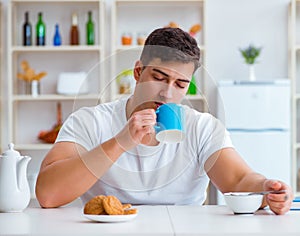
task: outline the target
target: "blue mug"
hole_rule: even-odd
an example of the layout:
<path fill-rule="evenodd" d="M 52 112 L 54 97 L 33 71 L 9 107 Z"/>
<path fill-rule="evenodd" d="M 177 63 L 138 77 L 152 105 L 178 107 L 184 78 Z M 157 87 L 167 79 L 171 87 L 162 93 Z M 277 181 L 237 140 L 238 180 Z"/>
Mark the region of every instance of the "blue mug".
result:
<path fill-rule="evenodd" d="M 173 143 L 177 143 L 182 141 L 185 137 L 184 128 L 185 121 L 185 117 L 184 110 L 182 106 L 174 103 L 167 103 L 158 107 L 156 111 L 157 119 L 156 118 L 157 123 L 155 127 L 156 135 L 156 139 L 161 142 Z"/>

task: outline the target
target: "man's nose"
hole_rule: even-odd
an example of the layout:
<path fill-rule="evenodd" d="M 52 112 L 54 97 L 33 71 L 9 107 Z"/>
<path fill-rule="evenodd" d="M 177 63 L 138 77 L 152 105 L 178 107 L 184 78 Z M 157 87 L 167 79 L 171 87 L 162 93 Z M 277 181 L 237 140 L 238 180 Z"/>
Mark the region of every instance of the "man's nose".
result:
<path fill-rule="evenodd" d="M 166 85 L 160 92 L 160 96 L 165 97 L 163 98 L 167 98 L 169 99 L 173 97 L 173 95 L 172 86 L 170 85 Z"/>

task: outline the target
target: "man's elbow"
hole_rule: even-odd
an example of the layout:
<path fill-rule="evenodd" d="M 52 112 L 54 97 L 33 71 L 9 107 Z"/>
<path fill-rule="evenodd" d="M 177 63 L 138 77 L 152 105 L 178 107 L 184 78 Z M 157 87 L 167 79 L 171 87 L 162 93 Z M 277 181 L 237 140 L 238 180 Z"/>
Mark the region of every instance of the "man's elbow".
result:
<path fill-rule="evenodd" d="M 50 190 L 45 188 L 46 187 L 42 185 L 39 180 L 38 180 L 36 184 L 35 192 L 36 194 L 36 198 L 42 208 L 55 208 L 60 206 L 64 204 L 59 204 L 57 200 L 58 198 L 54 192 Z"/>
<path fill-rule="evenodd" d="M 37 186 L 36 191 L 36 197 L 39 203 L 42 208 L 52 208 L 59 207 L 59 205 L 55 203 L 55 198 L 49 194 L 42 193 L 42 192 Z"/>

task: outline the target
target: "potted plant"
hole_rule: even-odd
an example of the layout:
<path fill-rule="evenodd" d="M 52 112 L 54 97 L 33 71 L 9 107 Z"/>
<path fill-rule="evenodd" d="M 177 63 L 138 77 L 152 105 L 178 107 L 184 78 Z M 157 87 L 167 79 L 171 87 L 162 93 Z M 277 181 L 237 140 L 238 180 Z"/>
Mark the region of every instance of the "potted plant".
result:
<path fill-rule="evenodd" d="M 250 44 L 247 48 L 241 49 L 239 49 L 242 55 L 245 60 L 245 63 L 249 65 L 249 79 L 250 81 L 254 81 L 256 80 L 255 76 L 254 65 L 258 56 L 259 56 L 262 48 L 260 47 L 256 47 Z"/>
<path fill-rule="evenodd" d="M 30 67 L 29 63 L 26 60 L 21 62 L 21 66 L 23 71 L 23 73 L 17 73 L 17 78 L 26 82 L 25 93 L 27 94 L 31 94 L 32 96 L 36 96 L 40 93 L 39 89 L 40 85 L 40 81 L 43 77 L 47 75 L 47 73 L 45 72 L 36 73 L 34 69 Z"/>

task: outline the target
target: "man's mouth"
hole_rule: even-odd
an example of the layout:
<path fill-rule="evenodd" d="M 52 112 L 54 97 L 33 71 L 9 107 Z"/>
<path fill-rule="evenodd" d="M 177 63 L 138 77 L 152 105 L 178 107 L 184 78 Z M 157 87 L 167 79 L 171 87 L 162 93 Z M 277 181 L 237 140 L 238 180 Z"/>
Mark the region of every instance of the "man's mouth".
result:
<path fill-rule="evenodd" d="M 159 102 L 155 102 L 156 108 L 156 109 L 160 107 L 159 106 L 163 105 L 165 103 Z"/>

